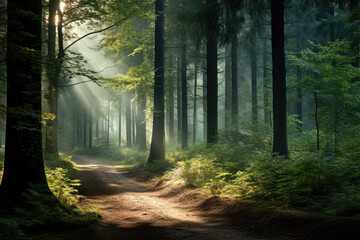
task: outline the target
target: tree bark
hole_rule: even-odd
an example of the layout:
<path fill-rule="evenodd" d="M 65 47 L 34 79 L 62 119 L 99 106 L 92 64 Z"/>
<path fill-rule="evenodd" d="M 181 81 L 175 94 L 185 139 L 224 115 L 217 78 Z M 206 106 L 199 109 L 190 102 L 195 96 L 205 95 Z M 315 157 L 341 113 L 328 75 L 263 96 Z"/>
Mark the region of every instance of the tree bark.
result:
<path fill-rule="evenodd" d="M 238 130 L 238 68 L 237 37 L 235 36 L 232 37 L 231 48 L 231 90 L 232 90 L 231 94 L 232 98 L 231 105 L 232 129 L 236 134 Z"/>
<path fill-rule="evenodd" d="M 216 143 L 217 143 L 218 125 L 218 75 L 217 77 L 218 71 L 218 66 L 217 61 L 218 63 L 217 55 L 218 51 L 217 46 L 217 40 L 213 33 L 209 32 L 207 38 L 207 146 L 209 147 Z"/>
<path fill-rule="evenodd" d="M 121 132 L 122 126 L 122 104 L 121 106 L 122 102 L 122 96 L 120 93 L 119 97 L 119 101 L 118 112 L 119 116 L 118 121 L 118 146 L 120 149 L 121 145 L 122 131 Z"/>
<path fill-rule="evenodd" d="M 170 56 L 169 65 L 171 73 L 169 80 L 168 99 L 168 109 L 167 114 L 168 112 L 169 131 L 169 142 L 172 143 L 174 142 L 174 138 L 175 136 L 174 131 L 175 133 L 174 126 L 174 84 L 175 80 L 174 71 L 175 68 L 174 63 L 174 57 L 172 56 Z"/>
<path fill-rule="evenodd" d="M 264 122 L 266 125 L 270 125 L 270 120 L 271 116 L 269 100 L 269 73 L 267 61 L 267 48 L 266 39 L 264 39 L 263 48 L 263 68 L 264 66 L 263 73 L 263 84 L 264 104 Z"/>
<path fill-rule="evenodd" d="M 156 0 L 155 5 L 155 12 L 156 16 L 155 25 L 155 73 L 154 96 L 154 105 L 153 128 L 152 139 L 151 143 L 150 152 L 148 163 L 152 163 L 155 159 L 165 159 L 164 132 L 164 81 L 165 77 L 164 71 L 165 49 L 165 42 L 164 38 L 165 32 L 164 19 L 164 11 L 165 7 L 164 0 Z"/>
<path fill-rule="evenodd" d="M 178 120 L 177 129 L 178 143 L 181 144 L 182 140 L 182 134 L 181 136 L 182 130 L 181 132 L 182 126 L 182 98 L 181 93 L 182 95 L 181 84 L 181 58 L 178 58 L 177 61 L 177 114 Z"/>
<path fill-rule="evenodd" d="M 83 120 L 83 149 L 86 149 L 87 145 L 87 111 L 85 107 L 83 110 L 84 111 Z"/>
<path fill-rule="evenodd" d="M 58 158 L 57 135 L 58 110 L 57 106 L 58 98 L 58 78 L 57 74 L 58 70 L 56 55 L 56 20 L 57 12 L 59 9 L 60 0 L 49 0 L 49 12 L 48 35 L 48 50 L 46 74 L 47 78 L 46 86 L 45 90 L 46 106 L 46 110 L 47 112 L 55 115 L 55 119 L 47 122 L 46 128 L 45 149 L 46 156 L 52 158 Z"/>
<path fill-rule="evenodd" d="M 194 98 L 193 115 L 193 144 L 197 143 L 196 142 L 197 132 L 197 97 L 198 73 L 198 59 L 195 60 L 194 81 Z M 199 52 L 197 48 L 197 54 L 196 58 L 199 56 Z"/>
<path fill-rule="evenodd" d="M 285 47 L 284 24 L 284 0 L 280 0 L 278 1 L 271 1 L 271 15 L 272 20 L 271 22 L 272 42 L 273 86 L 273 122 L 274 126 L 273 143 L 273 154 L 277 154 L 281 156 L 288 157 L 287 131 L 286 106 L 286 79 L 285 56 Z"/>
<path fill-rule="evenodd" d="M 207 61 L 206 58 L 203 62 L 203 99 L 203 131 L 204 143 L 208 142 L 207 141 L 207 69 L 206 71 L 207 65 Z"/>
<path fill-rule="evenodd" d="M 89 140 L 88 138 L 89 144 L 89 148 L 91 151 L 92 147 L 92 135 L 93 127 L 92 129 L 93 125 L 92 116 L 92 111 L 90 111 L 89 114 Z"/>
<path fill-rule="evenodd" d="M 252 90 L 252 115 L 251 115 L 253 127 L 254 126 L 257 124 L 258 119 L 258 115 L 257 104 L 258 106 L 257 99 L 257 59 L 256 54 L 255 56 L 251 56 L 251 68 L 252 82 L 251 86 Z"/>
<path fill-rule="evenodd" d="M 130 92 L 127 92 L 126 95 L 126 138 L 127 144 L 125 145 L 129 148 L 133 147 L 132 146 L 132 129 L 131 112 L 131 99 Z"/>
<path fill-rule="evenodd" d="M 229 46 L 226 47 L 225 56 L 225 129 L 226 135 L 228 135 L 231 127 L 231 55 Z"/>
<path fill-rule="evenodd" d="M 186 34 L 182 32 L 181 41 L 182 46 L 181 49 L 181 86 L 182 92 L 182 123 L 182 150 L 184 150 L 188 148 L 188 112 L 187 105 L 188 107 L 187 98 L 187 69 L 186 48 Z"/>
<path fill-rule="evenodd" d="M 41 100 L 41 22 L 42 4 L 41 0 L 13 0 L 8 3 L 7 49 L 6 59 L 7 67 L 7 114 L 6 137 L 6 145 L 4 163 L 4 169 L 2 181 L 0 188 L 0 196 L 18 202 L 23 199 L 22 193 L 28 189 L 36 187 L 36 191 L 42 191 L 47 194 L 50 194 L 45 175 L 42 148 Z M 29 14 L 22 14 L 25 12 Z"/>
<path fill-rule="evenodd" d="M 140 151 L 145 151 L 147 146 L 146 145 L 146 121 L 145 117 L 146 101 L 146 97 L 145 93 L 141 87 L 137 89 L 139 90 L 138 91 L 137 104 L 138 102 L 137 111 L 137 117 L 138 121 L 137 132 L 137 136 L 138 146 Z"/>

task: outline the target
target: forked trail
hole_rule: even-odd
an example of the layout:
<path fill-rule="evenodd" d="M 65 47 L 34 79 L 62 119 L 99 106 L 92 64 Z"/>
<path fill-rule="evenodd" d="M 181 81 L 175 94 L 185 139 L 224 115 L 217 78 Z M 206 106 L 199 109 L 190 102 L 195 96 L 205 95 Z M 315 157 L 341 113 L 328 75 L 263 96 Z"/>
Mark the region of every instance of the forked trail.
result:
<path fill-rule="evenodd" d="M 168 188 L 158 188 L 138 176 L 133 176 L 125 169 L 118 168 L 114 166 L 105 164 L 89 156 L 74 156 L 73 159 L 79 169 L 79 177 L 82 181 L 85 193 L 85 202 L 100 209 L 102 218 L 93 235 L 94 239 L 105 240 L 132 240 L 134 239 L 145 240 L 155 239 L 160 240 L 188 239 L 195 240 L 234 240 L 239 239 L 244 240 L 265 239 L 252 236 L 240 230 L 241 226 L 233 224 L 223 217 L 202 211 L 195 206 L 196 199 L 181 198 L 178 194 L 171 194 Z M 195 194 L 193 198 L 197 198 Z"/>

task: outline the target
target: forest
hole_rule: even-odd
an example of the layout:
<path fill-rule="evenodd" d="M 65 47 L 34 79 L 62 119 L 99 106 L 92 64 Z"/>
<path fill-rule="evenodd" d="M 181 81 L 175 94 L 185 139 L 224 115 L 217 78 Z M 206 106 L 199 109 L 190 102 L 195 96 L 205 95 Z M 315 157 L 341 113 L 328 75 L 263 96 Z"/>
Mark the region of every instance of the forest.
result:
<path fill-rule="evenodd" d="M 118 240 L 188 239 L 192 240 L 245 239 L 360 239 L 360 0 L 84 0 L 0 0 L 0 240 Z"/>

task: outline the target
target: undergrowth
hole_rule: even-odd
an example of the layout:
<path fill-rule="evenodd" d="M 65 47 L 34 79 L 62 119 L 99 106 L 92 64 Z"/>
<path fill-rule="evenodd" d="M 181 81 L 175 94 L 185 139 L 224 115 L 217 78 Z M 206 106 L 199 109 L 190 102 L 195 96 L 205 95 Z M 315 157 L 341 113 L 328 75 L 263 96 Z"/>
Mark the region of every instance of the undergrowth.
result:
<path fill-rule="evenodd" d="M 252 144 L 238 143 L 219 144 L 200 152 L 192 153 L 186 152 L 185 157 L 174 160 L 171 156 L 168 160 L 174 167 L 170 169 L 164 174 L 163 179 L 179 183 L 186 187 L 206 189 L 214 195 L 227 194 L 239 196 L 245 198 L 266 201 L 276 201 L 282 203 L 282 205 L 307 211 L 340 215 L 360 216 L 360 170 L 358 158 L 352 158 L 344 154 L 338 155 L 323 152 L 293 151 L 290 160 L 278 156 L 272 157 L 270 149 L 264 148 L 260 149 Z"/>
<path fill-rule="evenodd" d="M 10 212 L 0 214 L 0 240 L 31 239 L 49 239 L 46 232 L 64 227 L 70 229 L 76 226 L 87 226 L 92 223 L 95 223 L 99 217 L 98 210 L 92 207 L 79 205 L 81 197 L 78 193 L 78 188 L 81 181 L 73 179 L 75 171 L 71 162 L 71 157 L 60 155 L 60 160 L 46 160 L 46 175 L 49 187 L 53 195 L 45 195 L 41 194 L 37 190 L 37 186 L 33 186 L 33 189 L 29 190 L 23 194 L 25 201 L 21 206 Z M 1 167 L 3 162 L 0 161 Z"/>

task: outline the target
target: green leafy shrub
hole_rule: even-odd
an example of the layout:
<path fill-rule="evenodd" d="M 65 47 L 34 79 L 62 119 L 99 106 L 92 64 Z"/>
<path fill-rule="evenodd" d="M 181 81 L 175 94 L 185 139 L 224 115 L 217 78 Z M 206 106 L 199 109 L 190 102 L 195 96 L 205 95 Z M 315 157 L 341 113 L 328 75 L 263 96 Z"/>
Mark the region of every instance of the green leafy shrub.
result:
<path fill-rule="evenodd" d="M 67 177 L 66 178 L 67 169 L 60 168 L 56 168 L 55 170 L 46 169 L 46 175 L 48 183 L 50 189 L 54 195 L 64 206 L 71 207 L 75 206 L 79 201 L 80 197 L 81 196 L 77 195 L 78 191 L 75 187 L 77 187 L 81 185 L 79 180 L 72 180 Z"/>
<path fill-rule="evenodd" d="M 202 156 L 197 156 L 197 157 L 187 160 L 178 163 L 181 170 L 181 176 L 184 180 L 186 184 L 186 186 L 191 187 L 200 188 L 205 186 L 207 182 L 211 179 L 214 179 L 218 174 L 220 170 L 217 168 L 212 159 L 207 158 Z"/>
<path fill-rule="evenodd" d="M 350 209 L 359 211 L 360 194 L 359 177 L 356 183 L 350 178 L 358 173 L 358 165 L 346 158 L 339 158 L 332 156 L 320 156 L 314 153 L 304 153 L 300 155 L 293 156 L 292 160 L 286 160 L 280 157 L 266 157 L 260 158 L 254 161 L 249 168 L 236 174 L 236 178 L 233 182 L 238 188 L 238 193 L 243 196 L 252 198 L 269 200 L 279 200 L 291 206 L 313 211 L 322 211 L 330 213 L 335 213 L 346 212 Z"/>

